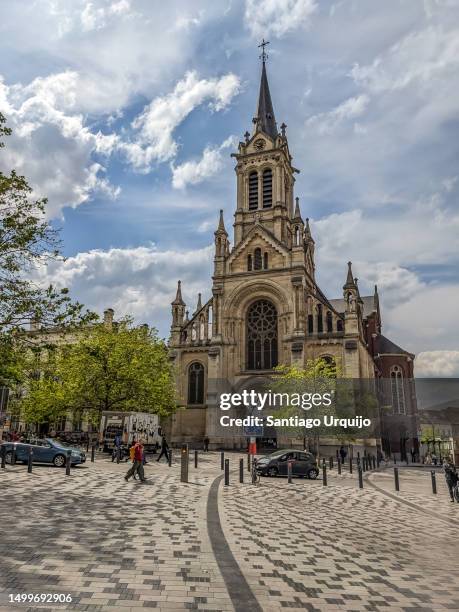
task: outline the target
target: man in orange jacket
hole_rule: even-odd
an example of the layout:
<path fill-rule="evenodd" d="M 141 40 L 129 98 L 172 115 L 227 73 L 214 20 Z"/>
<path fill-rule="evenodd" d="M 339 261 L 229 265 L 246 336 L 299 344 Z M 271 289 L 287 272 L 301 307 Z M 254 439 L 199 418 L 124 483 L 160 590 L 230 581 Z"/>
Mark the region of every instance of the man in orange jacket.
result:
<path fill-rule="evenodd" d="M 142 461 L 143 457 L 143 440 L 138 440 L 134 446 L 134 457 L 133 464 L 124 477 L 127 482 L 130 477 L 135 475 L 137 472 L 142 483 L 146 480 L 144 474 Z"/>

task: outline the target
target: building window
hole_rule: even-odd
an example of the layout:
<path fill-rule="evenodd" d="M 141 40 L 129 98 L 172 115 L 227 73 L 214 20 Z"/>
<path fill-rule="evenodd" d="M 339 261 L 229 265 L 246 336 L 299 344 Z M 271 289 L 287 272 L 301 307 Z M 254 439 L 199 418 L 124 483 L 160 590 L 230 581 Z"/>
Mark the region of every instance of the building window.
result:
<path fill-rule="evenodd" d="M 190 365 L 188 376 L 188 404 L 193 405 L 200 405 L 204 404 L 204 368 L 202 364 L 195 362 Z"/>
<path fill-rule="evenodd" d="M 338 319 L 337 322 L 337 330 L 338 332 L 342 332 L 343 330 L 343 321 L 340 319 Z"/>
<path fill-rule="evenodd" d="M 258 207 L 258 174 L 255 170 L 249 174 L 249 210 L 256 210 Z"/>
<path fill-rule="evenodd" d="M 263 208 L 270 208 L 272 205 L 272 170 L 269 168 L 263 171 Z"/>
<path fill-rule="evenodd" d="M 247 267 L 248 271 L 252 271 L 252 255 L 249 254 L 247 260 Z"/>
<path fill-rule="evenodd" d="M 313 316 L 314 315 L 310 314 L 308 316 L 308 333 L 313 334 Z"/>
<path fill-rule="evenodd" d="M 268 370 L 278 366 L 278 343 L 277 320 L 277 312 L 275 306 L 270 302 L 266 300 L 259 300 L 249 308 L 247 316 L 247 370 Z"/>
<path fill-rule="evenodd" d="M 256 248 L 254 252 L 254 270 L 261 270 L 262 268 L 262 255 L 261 250 L 260 248 Z"/>
<path fill-rule="evenodd" d="M 265 270 L 268 269 L 268 253 L 266 252 L 265 251 L 264 256 L 263 267 Z"/>
<path fill-rule="evenodd" d="M 322 306 L 320 303 L 317 307 L 317 324 L 318 333 L 323 333 L 323 323 Z"/>
<path fill-rule="evenodd" d="M 391 384 L 392 404 L 394 413 L 402 414 L 406 414 L 405 399 L 404 388 L 403 373 L 402 369 L 398 366 L 393 366 L 390 372 Z"/>
<path fill-rule="evenodd" d="M 332 331 L 333 333 L 333 325 L 332 314 L 329 310 L 328 312 L 327 310 L 326 319 L 327 332 L 331 333 Z"/>

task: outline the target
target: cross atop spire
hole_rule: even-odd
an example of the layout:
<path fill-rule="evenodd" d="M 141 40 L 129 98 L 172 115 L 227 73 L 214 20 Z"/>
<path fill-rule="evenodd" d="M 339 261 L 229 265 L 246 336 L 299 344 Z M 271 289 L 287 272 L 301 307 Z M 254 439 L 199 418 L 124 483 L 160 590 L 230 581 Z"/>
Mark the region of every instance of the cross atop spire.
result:
<path fill-rule="evenodd" d="M 259 46 L 264 50 L 260 56 L 262 60 L 262 70 L 258 102 L 257 111 L 253 121 L 255 126 L 254 133 L 262 131 L 272 138 L 273 140 L 277 137 L 278 133 L 268 82 L 266 68 L 266 61 L 267 55 L 265 51 L 265 46 L 270 43 L 263 41 Z"/>
<path fill-rule="evenodd" d="M 257 47 L 262 48 L 262 52 L 259 57 L 263 60 L 262 61 L 264 64 L 268 58 L 268 54 L 266 53 L 265 48 L 269 43 L 270 45 L 269 41 L 265 41 L 263 37 L 262 42 L 259 46 Z"/>

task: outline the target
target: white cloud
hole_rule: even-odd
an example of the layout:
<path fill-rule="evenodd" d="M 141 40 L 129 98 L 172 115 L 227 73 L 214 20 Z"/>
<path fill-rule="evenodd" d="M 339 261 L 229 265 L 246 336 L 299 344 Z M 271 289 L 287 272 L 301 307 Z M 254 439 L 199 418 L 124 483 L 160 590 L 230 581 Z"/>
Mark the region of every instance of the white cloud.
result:
<path fill-rule="evenodd" d="M 172 184 L 175 189 L 184 189 L 188 185 L 195 185 L 215 175 L 223 169 L 224 163 L 223 152 L 227 149 L 235 146 L 237 142 L 236 137 L 229 137 L 218 147 L 213 147 L 209 146 L 205 148 L 200 159 L 195 161 L 188 161 L 176 166 L 171 166 L 173 175 Z"/>
<path fill-rule="evenodd" d="M 415 373 L 417 378 L 428 377 L 438 377 L 459 378 L 459 350 L 453 351 L 443 351 L 438 350 L 434 351 L 427 351 L 419 353 L 415 362 Z"/>
<path fill-rule="evenodd" d="M 107 21 L 114 17 L 118 17 L 124 14 L 128 14 L 131 9 L 131 4 L 130 0 L 119 0 L 116 2 L 110 1 L 99 7 L 97 2 L 87 2 L 81 13 L 81 23 L 83 31 L 89 31 L 106 27 Z"/>
<path fill-rule="evenodd" d="M 165 96 L 155 98 L 134 121 L 132 126 L 137 132 L 136 141 L 122 146 L 130 163 L 139 171 L 148 172 L 153 162 L 166 162 L 177 155 L 178 145 L 173 137 L 173 133 L 176 128 L 194 109 L 207 102 L 211 111 L 220 111 L 227 107 L 233 98 L 240 90 L 240 82 L 238 77 L 231 73 L 219 78 L 207 79 L 198 79 L 196 72 L 192 71 L 186 74 L 184 78 L 177 83 L 173 91 Z"/>
<path fill-rule="evenodd" d="M 80 253 L 61 262 L 54 262 L 37 272 L 37 280 L 46 283 L 52 282 L 61 287 L 69 287 L 73 295 L 90 308 L 100 313 L 107 307 L 115 308 L 116 316 L 133 315 L 138 323 L 147 322 L 158 327 L 163 335 L 167 335 L 170 325 L 170 303 L 174 299 L 177 285 L 177 279 L 181 278 L 183 295 L 191 313 L 194 309 L 198 292 L 202 292 L 206 299 L 210 296 L 210 281 L 213 246 L 188 251 L 166 250 L 161 251 L 154 246 L 127 249 L 94 250 Z"/>
<path fill-rule="evenodd" d="M 307 120 L 306 125 L 317 127 L 319 134 L 330 134 L 341 124 L 349 120 L 355 119 L 364 113 L 370 101 L 369 95 L 364 94 L 347 99 L 342 103 L 331 111 L 314 115 Z"/>
<path fill-rule="evenodd" d="M 246 0 L 245 11 L 245 22 L 251 33 L 256 39 L 266 38 L 270 36 L 282 37 L 289 32 L 307 24 L 311 17 L 318 7 L 317 3 L 313 0 Z"/>

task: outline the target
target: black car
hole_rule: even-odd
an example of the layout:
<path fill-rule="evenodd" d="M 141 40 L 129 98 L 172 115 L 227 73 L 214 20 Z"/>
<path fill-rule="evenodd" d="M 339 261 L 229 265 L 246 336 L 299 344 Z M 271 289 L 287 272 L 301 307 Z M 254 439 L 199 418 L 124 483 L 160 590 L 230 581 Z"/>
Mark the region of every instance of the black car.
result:
<path fill-rule="evenodd" d="M 307 477 L 310 479 L 316 479 L 319 473 L 316 459 L 313 454 L 306 451 L 296 451 L 289 449 L 285 449 L 276 451 L 269 455 L 263 457 L 257 460 L 256 469 L 258 474 L 265 476 L 286 476 L 288 473 L 288 462 L 292 461 L 292 475 L 299 477 Z"/>

